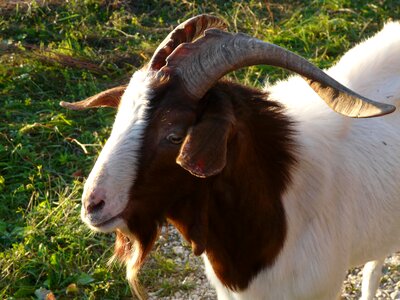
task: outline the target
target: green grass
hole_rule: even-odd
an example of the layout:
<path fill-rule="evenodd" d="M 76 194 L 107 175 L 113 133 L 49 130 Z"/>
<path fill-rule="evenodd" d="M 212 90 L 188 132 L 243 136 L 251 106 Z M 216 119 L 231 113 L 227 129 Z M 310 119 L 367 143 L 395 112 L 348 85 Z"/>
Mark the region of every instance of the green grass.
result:
<path fill-rule="evenodd" d="M 59 100 L 70 101 L 82 99 L 106 88 L 126 82 L 134 71 L 149 59 L 160 40 L 179 22 L 199 13 L 212 13 L 226 19 L 231 31 L 240 31 L 277 44 L 299 53 L 321 67 L 328 67 L 351 46 L 375 32 L 388 20 L 400 17 L 400 0 L 360 1 L 341 0 L 321 1 L 212 1 L 170 1 L 88 0 L 82 1 L 40 0 L 36 1 L 0 1 L 0 299 L 36 299 L 34 292 L 40 288 L 51 290 L 58 299 L 121 299 L 130 295 L 123 268 L 116 265 L 108 267 L 107 262 L 112 253 L 114 236 L 110 235 L 94 235 L 79 220 L 81 186 L 110 131 L 114 112 L 107 109 L 83 112 L 69 112 L 58 106 Z M 181 278 L 192 271 L 190 267 L 177 265 L 168 257 L 156 251 L 150 264 L 142 273 L 142 280 L 149 290 L 163 289 L 163 296 L 171 295 L 178 289 L 191 289 L 190 285 L 180 285 Z M 232 77 L 250 85 L 260 86 L 267 75 L 273 81 L 286 75 L 285 71 L 264 66 L 258 66 L 233 73 Z"/>

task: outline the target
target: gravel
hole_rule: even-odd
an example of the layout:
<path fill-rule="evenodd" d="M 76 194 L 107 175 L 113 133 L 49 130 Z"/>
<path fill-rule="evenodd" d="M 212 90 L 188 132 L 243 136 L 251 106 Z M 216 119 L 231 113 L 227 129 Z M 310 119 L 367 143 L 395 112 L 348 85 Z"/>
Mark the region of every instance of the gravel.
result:
<path fill-rule="evenodd" d="M 216 299 L 216 294 L 206 278 L 202 259 L 193 255 L 190 248 L 182 239 L 180 235 L 173 226 L 169 226 L 164 229 L 157 244 L 157 250 L 162 256 L 171 258 L 176 264 L 178 271 L 171 274 L 157 279 L 154 285 L 159 286 L 163 286 L 163 281 L 168 280 L 170 284 L 174 285 L 169 296 L 162 295 L 166 292 L 164 288 L 149 291 L 149 300 L 164 300 L 181 299 L 200 300 Z M 400 300 L 400 252 L 388 257 L 382 270 L 383 274 L 377 294 L 375 299 L 381 300 L 388 299 Z M 349 270 L 345 281 L 342 288 L 342 299 L 360 299 L 361 293 L 362 266 Z M 158 268 L 155 261 L 150 257 L 150 267 Z M 184 268 L 178 269 L 184 266 Z"/>
<path fill-rule="evenodd" d="M 216 293 L 209 283 L 206 277 L 202 258 L 194 256 L 189 245 L 183 240 L 181 236 L 173 226 L 169 225 L 166 229 L 164 227 L 156 246 L 157 250 L 163 257 L 172 258 L 176 264 L 179 273 L 172 272 L 168 278 L 162 277 L 155 284 L 162 287 L 162 281 L 168 281 L 176 285 L 177 290 L 172 295 L 166 296 L 159 296 L 165 292 L 163 288 L 153 291 L 148 291 L 149 295 L 149 300 L 163 300 L 182 299 L 197 300 L 216 299 Z M 150 258 L 150 265 L 156 268 L 159 266 L 154 265 L 154 258 Z M 146 263 L 145 269 L 149 268 Z M 180 288 L 180 286 L 184 286 L 184 288 Z"/>

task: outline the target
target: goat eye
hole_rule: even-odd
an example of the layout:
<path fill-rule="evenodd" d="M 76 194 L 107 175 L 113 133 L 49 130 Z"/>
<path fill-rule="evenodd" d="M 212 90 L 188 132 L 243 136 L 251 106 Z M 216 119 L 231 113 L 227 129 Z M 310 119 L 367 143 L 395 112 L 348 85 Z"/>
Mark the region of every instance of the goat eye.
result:
<path fill-rule="evenodd" d="M 184 137 L 176 134 L 174 133 L 172 133 L 167 136 L 167 140 L 173 144 L 181 144 L 183 141 Z"/>

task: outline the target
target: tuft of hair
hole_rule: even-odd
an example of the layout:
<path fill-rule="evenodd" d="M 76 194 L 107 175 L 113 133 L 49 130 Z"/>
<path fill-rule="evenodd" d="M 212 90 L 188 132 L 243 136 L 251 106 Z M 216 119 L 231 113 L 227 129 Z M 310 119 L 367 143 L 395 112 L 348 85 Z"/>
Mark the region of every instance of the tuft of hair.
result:
<path fill-rule="evenodd" d="M 148 254 L 152 248 L 159 233 L 159 228 L 153 235 L 151 239 L 148 243 L 145 243 L 138 238 L 132 235 L 127 235 L 119 230 L 116 230 L 116 238 L 113 256 L 109 259 L 108 265 L 118 261 L 126 265 L 126 276 L 130 286 L 131 292 L 140 300 L 148 300 L 148 295 L 144 287 L 142 286 L 138 277 L 139 272 Z"/>

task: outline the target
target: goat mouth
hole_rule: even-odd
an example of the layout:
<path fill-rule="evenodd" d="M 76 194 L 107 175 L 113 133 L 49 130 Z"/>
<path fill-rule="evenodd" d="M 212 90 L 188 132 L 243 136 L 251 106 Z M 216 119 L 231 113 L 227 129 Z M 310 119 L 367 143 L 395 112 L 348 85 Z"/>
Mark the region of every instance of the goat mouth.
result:
<path fill-rule="evenodd" d="M 97 231 L 104 232 L 111 232 L 120 227 L 124 223 L 121 217 L 121 214 L 117 214 L 119 215 L 114 216 L 105 221 L 97 223 L 87 222 L 89 226 L 93 229 Z"/>

